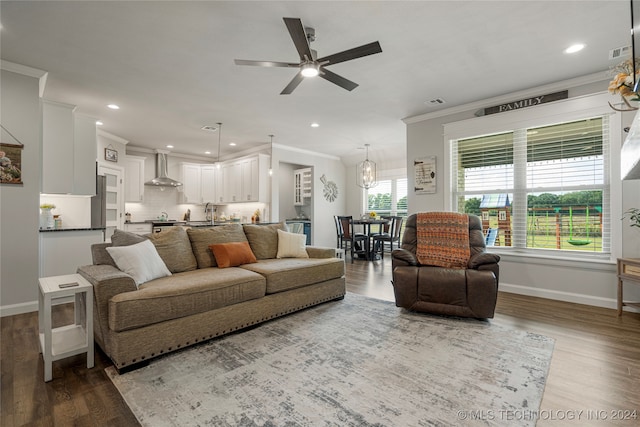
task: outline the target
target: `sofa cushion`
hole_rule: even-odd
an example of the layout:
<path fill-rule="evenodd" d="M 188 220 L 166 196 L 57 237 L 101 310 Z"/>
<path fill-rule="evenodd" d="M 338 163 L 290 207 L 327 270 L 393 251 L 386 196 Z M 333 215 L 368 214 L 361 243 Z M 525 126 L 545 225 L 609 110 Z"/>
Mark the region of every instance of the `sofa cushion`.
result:
<path fill-rule="evenodd" d="M 306 234 L 291 233 L 280 230 L 277 230 L 278 237 L 277 252 L 276 258 L 310 258 L 306 251 Z"/>
<path fill-rule="evenodd" d="M 156 248 L 160 256 L 169 270 L 173 273 L 188 271 L 193 270 L 197 268 L 197 263 L 186 230 L 181 227 L 164 227 L 165 230 L 159 233 L 152 233 L 141 235 L 116 229 L 111 238 L 112 246 L 127 246 L 141 242 L 145 240 L 150 240 Z"/>
<path fill-rule="evenodd" d="M 247 240 L 241 224 L 229 224 L 205 229 L 191 228 L 186 230 L 189 237 L 196 260 L 199 269 L 217 266 L 213 252 L 209 249 L 209 245 L 221 243 L 234 242 L 246 242 Z"/>
<path fill-rule="evenodd" d="M 277 230 L 282 230 L 287 231 L 286 223 L 282 222 L 277 224 L 261 225 L 243 225 L 244 232 L 253 252 L 258 260 L 276 258 L 278 247 L 278 239 Z"/>
<path fill-rule="evenodd" d="M 345 270 L 344 260 L 336 258 L 285 258 L 281 259 L 260 260 L 256 263 L 243 265 L 237 268 L 249 270 L 263 275 L 266 279 L 266 293 L 271 294 L 305 286 L 344 276 Z"/>
<path fill-rule="evenodd" d="M 163 231 L 159 233 L 151 233 L 146 236 L 154 245 L 167 267 L 172 273 L 176 273 L 194 270 L 197 268 L 197 262 L 193 252 L 189 238 L 185 229 L 181 227 L 163 227 Z"/>
<path fill-rule="evenodd" d="M 137 286 L 154 279 L 167 276 L 171 276 L 171 272 L 167 268 L 153 244 L 148 239 L 141 242 L 129 246 L 111 247 L 106 248 L 120 270 L 132 276 Z"/>
<path fill-rule="evenodd" d="M 137 291 L 121 293 L 112 297 L 109 303 L 109 328 L 117 332 L 204 312 L 250 300 L 261 298 L 265 295 L 266 282 L 264 277 L 251 271 L 238 268 L 207 268 L 177 274 L 145 283 Z"/>
<path fill-rule="evenodd" d="M 225 268 L 237 266 L 244 264 L 253 263 L 257 262 L 256 258 L 251 249 L 248 242 L 231 242 L 227 243 L 223 243 L 210 245 L 209 247 L 212 251 L 216 260 L 217 266 L 220 268 Z"/>
<path fill-rule="evenodd" d="M 129 246 L 147 240 L 145 236 L 117 229 L 116 228 L 111 237 L 111 242 L 113 246 Z"/>

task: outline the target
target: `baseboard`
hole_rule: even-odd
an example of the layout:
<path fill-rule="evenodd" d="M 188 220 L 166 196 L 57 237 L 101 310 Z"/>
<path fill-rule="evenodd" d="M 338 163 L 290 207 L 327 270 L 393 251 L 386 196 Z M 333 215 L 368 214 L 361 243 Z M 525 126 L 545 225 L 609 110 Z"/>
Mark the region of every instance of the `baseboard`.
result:
<path fill-rule="evenodd" d="M 38 304 L 38 300 L 29 302 L 11 305 L 0 306 L 0 317 L 3 317 L 21 314 L 33 312 L 38 312 L 39 309 Z M 74 302 L 74 296 L 67 296 L 69 297 L 56 298 L 52 303 L 52 305 L 56 305 L 70 303 Z"/>
<path fill-rule="evenodd" d="M 10 305 L 0 306 L 0 317 L 4 317 L 32 312 L 38 312 L 38 301 L 32 301 L 30 302 Z"/>
<path fill-rule="evenodd" d="M 598 297 L 589 295 L 579 294 L 554 290 L 502 283 L 499 283 L 499 291 L 504 292 L 536 297 L 587 305 L 617 310 L 617 299 Z M 622 307 L 626 311 L 640 313 L 640 310 L 633 307 Z"/>

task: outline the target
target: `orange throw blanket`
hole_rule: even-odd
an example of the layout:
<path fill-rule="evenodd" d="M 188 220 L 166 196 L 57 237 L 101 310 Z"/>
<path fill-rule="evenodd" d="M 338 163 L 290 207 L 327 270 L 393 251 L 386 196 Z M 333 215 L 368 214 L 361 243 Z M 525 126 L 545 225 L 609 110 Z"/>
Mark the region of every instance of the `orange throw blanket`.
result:
<path fill-rule="evenodd" d="M 470 256 L 468 215 L 451 212 L 425 212 L 417 214 L 416 232 L 417 238 L 417 246 L 416 255 L 420 264 L 462 269 L 466 269 Z"/>

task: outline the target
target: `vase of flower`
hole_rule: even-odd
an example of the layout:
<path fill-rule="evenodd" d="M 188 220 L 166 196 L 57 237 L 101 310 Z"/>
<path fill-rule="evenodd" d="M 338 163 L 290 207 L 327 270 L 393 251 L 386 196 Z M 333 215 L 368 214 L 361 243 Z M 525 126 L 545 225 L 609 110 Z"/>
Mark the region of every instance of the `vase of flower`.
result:
<path fill-rule="evenodd" d="M 55 225 L 54 217 L 52 211 L 55 207 L 55 205 L 49 204 L 42 204 L 40 207 L 40 227 L 46 229 L 53 229 Z"/>

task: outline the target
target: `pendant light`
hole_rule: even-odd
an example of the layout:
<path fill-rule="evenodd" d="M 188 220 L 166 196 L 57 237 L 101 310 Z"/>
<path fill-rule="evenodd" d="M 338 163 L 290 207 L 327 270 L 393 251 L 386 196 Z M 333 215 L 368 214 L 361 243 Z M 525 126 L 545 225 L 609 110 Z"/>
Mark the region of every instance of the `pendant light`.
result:
<path fill-rule="evenodd" d="M 272 176 L 273 174 L 273 167 L 272 169 L 273 161 L 273 139 L 274 135 L 272 134 L 268 135 L 270 138 L 270 161 L 269 172 L 269 176 Z"/>
<path fill-rule="evenodd" d="M 221 137 L 221 133 L 222 123 L 220 122 L 217 123 L 218 127 L 218 134 L 219 136 L 218 141 L 218 145 L 216 162 L 216 166 L 219 170 L 220 166 L 220 157 Z"/>
<path fill-rule="evenodd" d="M 362 162 L 358 163 L 356 171 L 356 183 L 360 188 L 368 189 L 374 187 L 378 184 L 377 179 L 376 167 L 376 163 L 368 159 L 368 151 L 370 144 L 365 144 L 366 152 L 366 159 Z"/>

